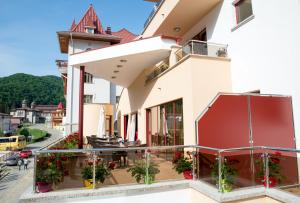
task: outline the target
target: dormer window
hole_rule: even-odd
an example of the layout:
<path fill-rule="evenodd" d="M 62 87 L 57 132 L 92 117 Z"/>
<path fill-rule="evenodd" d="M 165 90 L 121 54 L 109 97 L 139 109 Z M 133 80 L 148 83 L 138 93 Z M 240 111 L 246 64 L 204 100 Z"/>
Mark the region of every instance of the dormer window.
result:
<path fill-rule="evenodd" d="M 94 32 L 95 28 L 91 27 L 85 27 L 85 32 L 88 33 L 94 34 Z"/>

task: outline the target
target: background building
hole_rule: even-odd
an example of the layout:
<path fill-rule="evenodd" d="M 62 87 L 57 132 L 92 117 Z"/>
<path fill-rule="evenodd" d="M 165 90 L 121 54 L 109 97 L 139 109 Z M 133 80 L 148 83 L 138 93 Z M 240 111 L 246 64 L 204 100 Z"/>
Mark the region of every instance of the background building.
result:
<path fill-rule="evenodd" d="M 94 49 L 98 49 L 120 43 L 128 42 L 137 36 L 125 29 L 122 29 L 114 33 L 109 26 L 105 31 L 102 24 L 91 4 L 87 11 L 77 24 L 74 19 L 70 30 L 66 31 L 58 32 L 58 37 L 61 53 L 68 54 L 68 59 L 70 55 Z M 57 60 L 56 62 L 59 70 L 62 75 L 64 81 L 66 101 L 67 101 L 66 108 L 66 124 L 74 127 L 71 131 L 77 130 L 79 106 L 79 78 L 80 80 L 79 70 L 69 65 L 67 60 Z M 88 73 L 85 73 L 84 80 L 84 100 L 85 104 L 103 104 L 112 105 L 115 109 L 116 99 L 122 89 L 111 82 L 107 81 Z"/>

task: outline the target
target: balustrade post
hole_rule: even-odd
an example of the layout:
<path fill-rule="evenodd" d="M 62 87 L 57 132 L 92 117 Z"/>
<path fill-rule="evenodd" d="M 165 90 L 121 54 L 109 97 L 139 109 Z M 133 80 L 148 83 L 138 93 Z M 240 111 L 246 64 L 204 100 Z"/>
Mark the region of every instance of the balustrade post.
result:
<path fill-rule="evenodd" d="M 149 170 L 150 162 L 150 154 L 146 148 L 145 152 L 145 156 L 146 164 L 145 162 L 146 166 L 146 173 L 145 182 L 146 184 L 150 184 Z"/>
<path fill-rule="evenodd" d="M 222 183 L 222 158 L 220 150 L 218 153 L 218 190 L 219 192 L 223 192 Z"/>
<path fill-rule="evenodd" d="M 36 175 L 37 171 L 37 156 L 38 155 L 34 154 L 34 159 L 33 174 L 33 192 L 36 193 L 37 192 L 36 189 L 36 177 L 37 173 Z"/>
<path fill-rule="evenodd" d="M 193 151 L 192 154 L 192 162 L 193 160 L 192 165 L 192 172 L 193 180 L 196 180 L 196 167 L 197 169 L 196 164 L 196 157 L 197 151 Z M 195 150 L 197 150 L 196 148 Z"/>
<path fill-rule="evenodd" d="M 269 156 L 268 152 L 265 152 L 264 156 L 265 160 L 265 178 L 264 178 L 266 182 L 266 188 L 269 189 L 269 182 L 270 184 L 269 179 Z"/>
<path fill-rule="evenodd" d="M 96 153 L 97 152 L 93 151 L 93 189 L 95 189 L 96 183 L 96 160 L 97 156 L 96 158 Z"/>

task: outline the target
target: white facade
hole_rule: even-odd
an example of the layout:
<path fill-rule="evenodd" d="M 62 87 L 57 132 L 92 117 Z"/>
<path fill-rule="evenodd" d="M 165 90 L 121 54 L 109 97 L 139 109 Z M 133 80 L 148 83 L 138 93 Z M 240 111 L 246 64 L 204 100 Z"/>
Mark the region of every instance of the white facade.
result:
<path fill-rule="evenodd" d="M 300 37 L 300 0 L 290 0 L 286 1 L 278 0 L 252 0 L 253 16 L 250 17 L 248 22 L 243 23 L 238 28 L 236 23 L 235 8 L 233 4 L 233 0 L 225 0 L 220 3 L 183 36 L 183 41 L 187 41 L 197 34 L 206 27 L 207 37 L 208 41 L 217 43 L 228 44 L 228 52 L 231 59 L 231 64 L 233 92 L 244 92 L 258 90 L 264 93 L 291 95 L 293 99 L 294 121 L 296 133 L 297 147 L 300 148 L 300 91 L 299 72 L 300 62 L 299 57 Z"/>
<path fill-rule="evenodd" d="M 67 99 L 66 114 L 66 123 L 69 124 L 74 124 L 74 125 L 78 124 L 79 110 L 79 91 L 80 73 L 79 69 L 75 68 L 71 66 L 68 66 L 67 77 L 68 77 L 67 82 L 68 80 L 67 87 L 67 96 L 66 101 Z M 84 95 L 92 95 L 93 99 L 92 98 L 92 103 L 105 103 L 116 104 L 116 91 L 117 87 L 113 84 L 106 80 L 93 76 L 93 80 L 92 83 L 84 83 Z M 70 40 L 69 44 L 68 59 L 71 54 L 80 52 L 85 51 L 88 49 L 95 49 L 111 45 L 109 42 L 94 41 L 74 39 Z"/>

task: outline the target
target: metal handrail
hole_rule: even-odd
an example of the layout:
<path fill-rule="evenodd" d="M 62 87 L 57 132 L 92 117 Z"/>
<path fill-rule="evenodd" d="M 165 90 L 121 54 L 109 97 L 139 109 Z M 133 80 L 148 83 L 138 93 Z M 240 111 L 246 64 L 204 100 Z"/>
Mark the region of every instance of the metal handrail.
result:
<path fill-rule="evenodd" d="M 149 150 L 166 150 L 170 149 L 187 148 L 191 148 L 214 151 L 222 153 L 223 152 L 230 152 L 246 150 L 267 150 L 278 151 L 293 152 L 300 153 L 300 149 L 286 148 L 279 147 L 261 146 L 245 147 L 231 148 L 227 148 L 221 149 L 223 148 L 214 148 L 205 146 L 195 145 L 176 145 L 174 146 L 164 146 L 144 147 L 139 147 L 119 148 L 102 148 L 82 149 L 63 149 L 47 150 L 41 149 L 34 152 L 34 154 L 55 153 L 84 153 L 89 152 L 110 151 L 114 152 L 119 151 L 124 151 Z"/>

